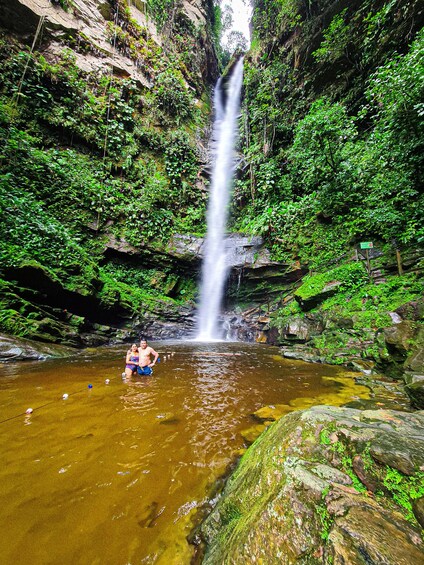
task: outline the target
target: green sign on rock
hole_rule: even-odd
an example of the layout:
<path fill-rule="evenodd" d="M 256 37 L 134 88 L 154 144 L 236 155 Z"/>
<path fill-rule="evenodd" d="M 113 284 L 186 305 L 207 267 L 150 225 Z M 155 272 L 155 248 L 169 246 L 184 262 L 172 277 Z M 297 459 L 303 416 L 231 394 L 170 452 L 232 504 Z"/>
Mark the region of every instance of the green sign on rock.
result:
<path fill-rule="evenodd" d="M 360 248 L 363 249 L 369 249 L 373 248 L 373 242 L 360 242 Z"/>

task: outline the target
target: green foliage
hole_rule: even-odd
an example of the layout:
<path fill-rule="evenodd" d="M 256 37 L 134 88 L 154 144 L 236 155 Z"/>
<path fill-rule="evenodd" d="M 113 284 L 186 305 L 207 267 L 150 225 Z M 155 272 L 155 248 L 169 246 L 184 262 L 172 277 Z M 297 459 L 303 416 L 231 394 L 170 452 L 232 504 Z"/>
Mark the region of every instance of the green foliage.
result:
<path fill-rule="evenodd" d="M 412 501 L 424 496 L 424 472 L 418 472 L 411 476 L 407 476 L 401 473 L 397 470 L 386 465 L 386 473 L 383 482 L 384 486 L 388 491 L 397 505 L 400 506 L 405 515 L 406 519 L 415 523 L 416 521 L 412 508 Z"/>
<path fill-rule="evenodd" d="M 321 355 L 325 356 L 326 362 L 336 365 L 340 365 L 344 364 L 346 360 L 340 353 L 342 351 L 344 355 L 350 355 L 354 357 L 360 355 L 362 350 L 359 343 L 352 342 L 352 335 L 344 330 L 332 330 L 334 331 L 324 333 L 318 336 L 312 337 L 311 342 L 312 347 L 318 349 Z M 368 352 L 367 358 L 372 358 L 371 352 Z"/>
<path fill-rule="evenodd" d="M 102 261 L 106 239 L 121 238 L 136 246 L 147 244 L 159 248 L 167 242 L 176 225 L 181 233 L 204 230 L 204 198 L 195 185 L 198 167 L 194 138 L 198 139 L 198 111 L 191 93 L 179 69 L 183 68 L 191 76 L 182 59 L 173 54 L 174 43 L 165 54 L 147 36 L 146 30 L 133 20 L 126 1 L 119 0 L 119 16 L 109 30 L 109 38 L 123 54 L 131 58 L 142 72 L 153 80 L 159 75 L 153 91 L 144 90 L 132 80 L 94 73 L 85 73 L 77 67 L 74 53 L 66 48 L 53 62 L 36 52 L 30 54 L 12 41 L 0 37 L 1 54 L 0 61 L 0 251 L 1 275 L 16 267 L 31 266 L 68 290 L 97 297 L 103 308 L 115 312 L 123 309 L 134 314 L 147 309 L 161 309 L 160 301 L 183 301 L 193 298 L 194 288 L 192 282 L 168 273 L 157 275 L 140 268 L 138 274 L 128 268 L 125 273 L 107 268 L 107 261 Z M 34 337 L 43 331 L 36 313 L 19 297 L 0 289 L 2 312 L 0 327 L 6 332 Z M 194 53 L 193 42 L 198 30 L 178 17 L 178 30 L 184 35 L 184 48 Z M 184 122 L 186 129 L 169 131 L 179 122 Z M 91 53 L 92 46 L 84 39 L 82 48 Z M 60 334 L 60 328 L 53 329 L 51 320 L 49 330 Z M 81 325 L 81 320 L 72 319 L 70 324 Z"/>
<path fill-rule="evenodd" d="M 272 315 L 270 322 L 270 327 L 275 327 L 281 330 L 285 327 L 287 323 L 290 318 L 294 318 L 303 317 L 304 315 L 297 301 L 293 300 L 285 306 L 281 308 Z"/>
<path fill-rule="evenodd" d="M 407 520 L 415 524 L 416 520 L 412 508 L 412 501 L 424 497 L 424 472 L 419 471 L 409 476 L 405 475 L 394 468 L 387 465 L 383 467 L 374 461 L 370 453 L 369 445 L 366 445 L 360 455 L 368 472 L 380 481 L 386 495 L 401 509 Z M 353 468 L 352 457 L 355 453 L 351 453 L 348 445 L 339 439 L 333 442 L 330 439 L 330 429 L 323 429 L 320 433 L 320 443 L 328 447 L 329 451 L 335 454 L 340 460 L 341 468 L 352 480 L 352 485 L 358 492 L 363 493 L 367 492 L 366 486 L 360 481 Z M 324 533 L 327 529 L 324 523 L 328 523 L 328 518 L 325 505 L 319 505 L 320 509 L 317 510 L 323 524 Z"/>
<path fill-rule="evenodd" d="M 328 27 L 323 33 L 324 39 L 318 49 L 312 53 L 313 56 L 317 62 L 333 62 L 335 61 L 345 54 L 345 51 L 351 36 L 351 32 L 348 24 L 345 23 L 347 8 L 335 15 Z"/>
<path fill-rule="evenodd" d="M 348 107 L 328 96 L 317 98 L 306 110 L 306 104 L 295 84 L 296 76 L 277 55 L 253 66 L 247 65 L 245 76 L 246 103 L 249 108 L 249 120 L 244 132 L 245 154 L 248 165 L 236 183 L 234 212 L 240 215 L 234 227 L 267 237 L 276 259 L 287 260 L 295 254 L 314 268 L 346 253 L 352 243 L 364 237 L 389 243 L 395 238 L 402 245 L 418 244 L 423 241 L 424 197 L 418 181 L 423 171 L 423 83 L 424 37 L 421 31 L 407 53 L 401 56 L 394 55 L 370 77 L 366 93 L 368 102 L 354 114 L 348 111 Z M 369 35 L 384 15 L 370 10 L 367 22 Z M 340 13 L 334 21 L 334 38 L 345 14 Z M 291 101 L 294 92 L 299 94 L 296 104 Z M 393 16 L 390 8 L 385 17 Z"/>
<path fill-rule="evenodd" d="M 385 283 L 377 285 L 367 284 L 347 294 L 341 292 L 325 301 L 320 308 L 325 312 L 330 312 L 341 317 L 351 317 L 354 321 L 354 329 L 361 329 L 366 328 L 375 329 L 387 327 L 392 322 L 388 312 L 394 311 L 401 306 L 419 297 L 422 292 L 422 281 L 414 274 L 389 277 Z"/>
<path fill-rule="evenodd" d="M 261 0 L 255 3 L 255 9 L 253 15 L 253 25 L 255 36 L 262 38 L 283 32 L 287 33 L 291 31 L 294 27 L 300 23 L 301 19 L 300 11 L 302 3 L 298 0 Z"/>
<path fill-rule="evenodd" d="M 160 29 L 162 28 L 168 19 L 174 5 L 174 0 L 147 0 L 148 14 L 153 16 L 154 21 L 155 21 Z"/>
<path fill-rule="evenodd" d="M 147 291 L 130 285 L 124 282 L 119 281 L 107 271 L 101 270 L 100 274 L 103 285 L 100 291 L 97 295 L 103 308 L 108 309 L 114 309 L 118 303 L 129 312 L 142 315 L 145 310 L 148 310 L 152 303 L 152 299 L 151 294 Z"/>
<path fill-rule="evenodd" d="M 165 163 L 166 171 L 171 182 L 171 187 L 177 189 L 181 192 L 180 197 L 184 195 L 184 191 L 189 189 L 188 180 L 192 186 L 196 178 L 198 168 L 195 149 L 191 144 L 188 135 L 183 131 L 177 131 L 169 136 L 168 142 L 165 151 Z"/>
<path fill-rule="evenodd" d="M 212 35 L 214 39 L 214 42 L 216 46 L 220 44 L 222 34 L 224 30 L 223 21 L 223 11 L 219 3 L 213 4 L 211 27 Z"/>
<path fill-rule="evenodd" d="M 354 291 L 368 282 L 368 275 L 362 263 L 356 262 L 352 262 L 319 274 L 306 276 L 301 286 L 296 290 L 295 295 L 305 299 L 321 292 L 328 283 L 336 281 L 342 283 L 338 288 L 339 291 L 350 292 Z"/>
<path fill-rule="evenodd" d="M 330 514 L 324 501 L 322 503 L 315 506 L 315 510 L 320 520 L 322 529 L 321 530 L 321 538 L 323 541 L 327 541 L 333 524 L 334 523 L 334 519 Z M 325 496 L 322 497 L 324 500 Z"/>
<path fill-rule="evenodd" d="M 329 430 L 325 429 L 322 429 L 320 433 L 320 443 L 323 445 L 331 445 L 331 441 L 329 435 Z"/>
<path fill-rule="evenodd" d="M 81 291 L 91 289 L 91 284 L 95 274 L 96 267 L 88 252 L 79 243 L 78 238 L 73 232 L 45 210 L 41 204 L 29 193 L 17 188 L 12 184 L 10 175 L 2 175 L 0 179 L 0 216 L 2 220 L 0 227 L 0 255 L 2 267 L 17 267 L 28 261 L 34 261 L 47 266 L 55 266 L 56 276 L 69 288 L 77 288 Z"/>
<path fill-rule="evenodd" d="M 34 329 L 34 322 L 14 309 L 7 308 L 7 302 L 3 300 L 0 304 L 0 330 L 7 333 L 21 337 L 24 337 L 31 333 Z"/>
<path fill-rule="evenodd" d="M 158 108 L 164 116 L 172 118 L 178 124 L 183 123 L 194 116 L 195 107 L 193 98 L 184 83 L 181 73 L 171 69 L 158 74 L 156 81 L 154 92 L 154 98 Z"/>
<path fill-rule="evenodd" d="M 356 136 L 356 128 L 353 119 L 348 116 L 345 108 L 339 104 L 334 104 L 326 99 L 320 99 L 314 103 L 306 117 L 298 122 L 296 127 L 294 141 L 289 155 L 291 163 L 291 174 L 300 190 L 300 184 L 305 192 L 311 192 L 318 189 L 317 195 L 320 200 L 321 206 L 336 212 L 346 210 L 351 203 L 349 199 L 349 181 L 348 170 L 345 164 L 345 156 Z"/>

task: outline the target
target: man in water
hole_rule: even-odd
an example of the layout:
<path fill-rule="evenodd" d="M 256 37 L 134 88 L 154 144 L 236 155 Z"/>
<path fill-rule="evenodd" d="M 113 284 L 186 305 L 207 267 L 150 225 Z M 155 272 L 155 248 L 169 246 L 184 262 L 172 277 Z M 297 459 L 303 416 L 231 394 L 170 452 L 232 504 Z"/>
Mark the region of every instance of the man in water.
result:
<path fill-rule="evenodd" d="M 147 345 L 147 342 L 143 337 L 140 342 L 140 346 L 138 350 L 139 356 L 139 366 L 136 372 L 140 375 L 152 375 L 152 368 L 155 364 L 158 358 L 159 354 L 151 347 Z M 153 355 L 153 361 L 150 359 Z"/>

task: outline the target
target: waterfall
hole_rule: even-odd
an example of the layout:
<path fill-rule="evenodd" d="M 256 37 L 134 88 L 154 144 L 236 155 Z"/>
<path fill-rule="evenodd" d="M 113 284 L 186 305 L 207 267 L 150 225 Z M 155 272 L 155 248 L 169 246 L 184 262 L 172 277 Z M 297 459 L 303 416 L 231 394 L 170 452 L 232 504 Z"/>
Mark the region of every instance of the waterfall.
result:
<path fill-rule="evenodd" d="M 202 342 L 221 338 L 218 322 L 225 284 L 228 275 L 229 267 L 226 256 L 225 239 L 229 202 L 235 165 L 235 142 L 237 137 L 241 87 L 243 78 L 243 59 L 241 58 L 235 66 L 229 81 L 225 98 L 222 86 L 222 79 L 218 80 L 214 94 L 214 121 L 212 137 L 213 163 L 210 192 L 207 215 L 207 234 L 204 245 L 198 316 L 198 332 L 197 339 Z"/>

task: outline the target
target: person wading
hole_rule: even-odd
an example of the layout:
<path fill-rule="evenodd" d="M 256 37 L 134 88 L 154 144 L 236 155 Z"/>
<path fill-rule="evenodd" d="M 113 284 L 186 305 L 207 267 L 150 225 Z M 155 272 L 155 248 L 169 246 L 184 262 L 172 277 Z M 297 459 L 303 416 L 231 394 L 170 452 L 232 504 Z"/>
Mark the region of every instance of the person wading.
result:
<path fill-rule="evenodd" d="M 139 366 L 137 369 L 137 373 L 140 375 L 152 375 L 152 368 L 155 364 L 159 356 L 159 355 L 152 347 L 148 346 L 147 341 L 142 338 L 140 342 L 140 347 L 138 348 L 139 358 Z M 153 361 L 151 360 L 153 356 Z"/>
<path fill-rule="evenodd" d="M 125 371 L 122 376 L 128 379 L 137 371 L 139 363 L 139 357 L 138 348 L 136 344 L 132 344 L 130 349 L 127 351 Z"/>

